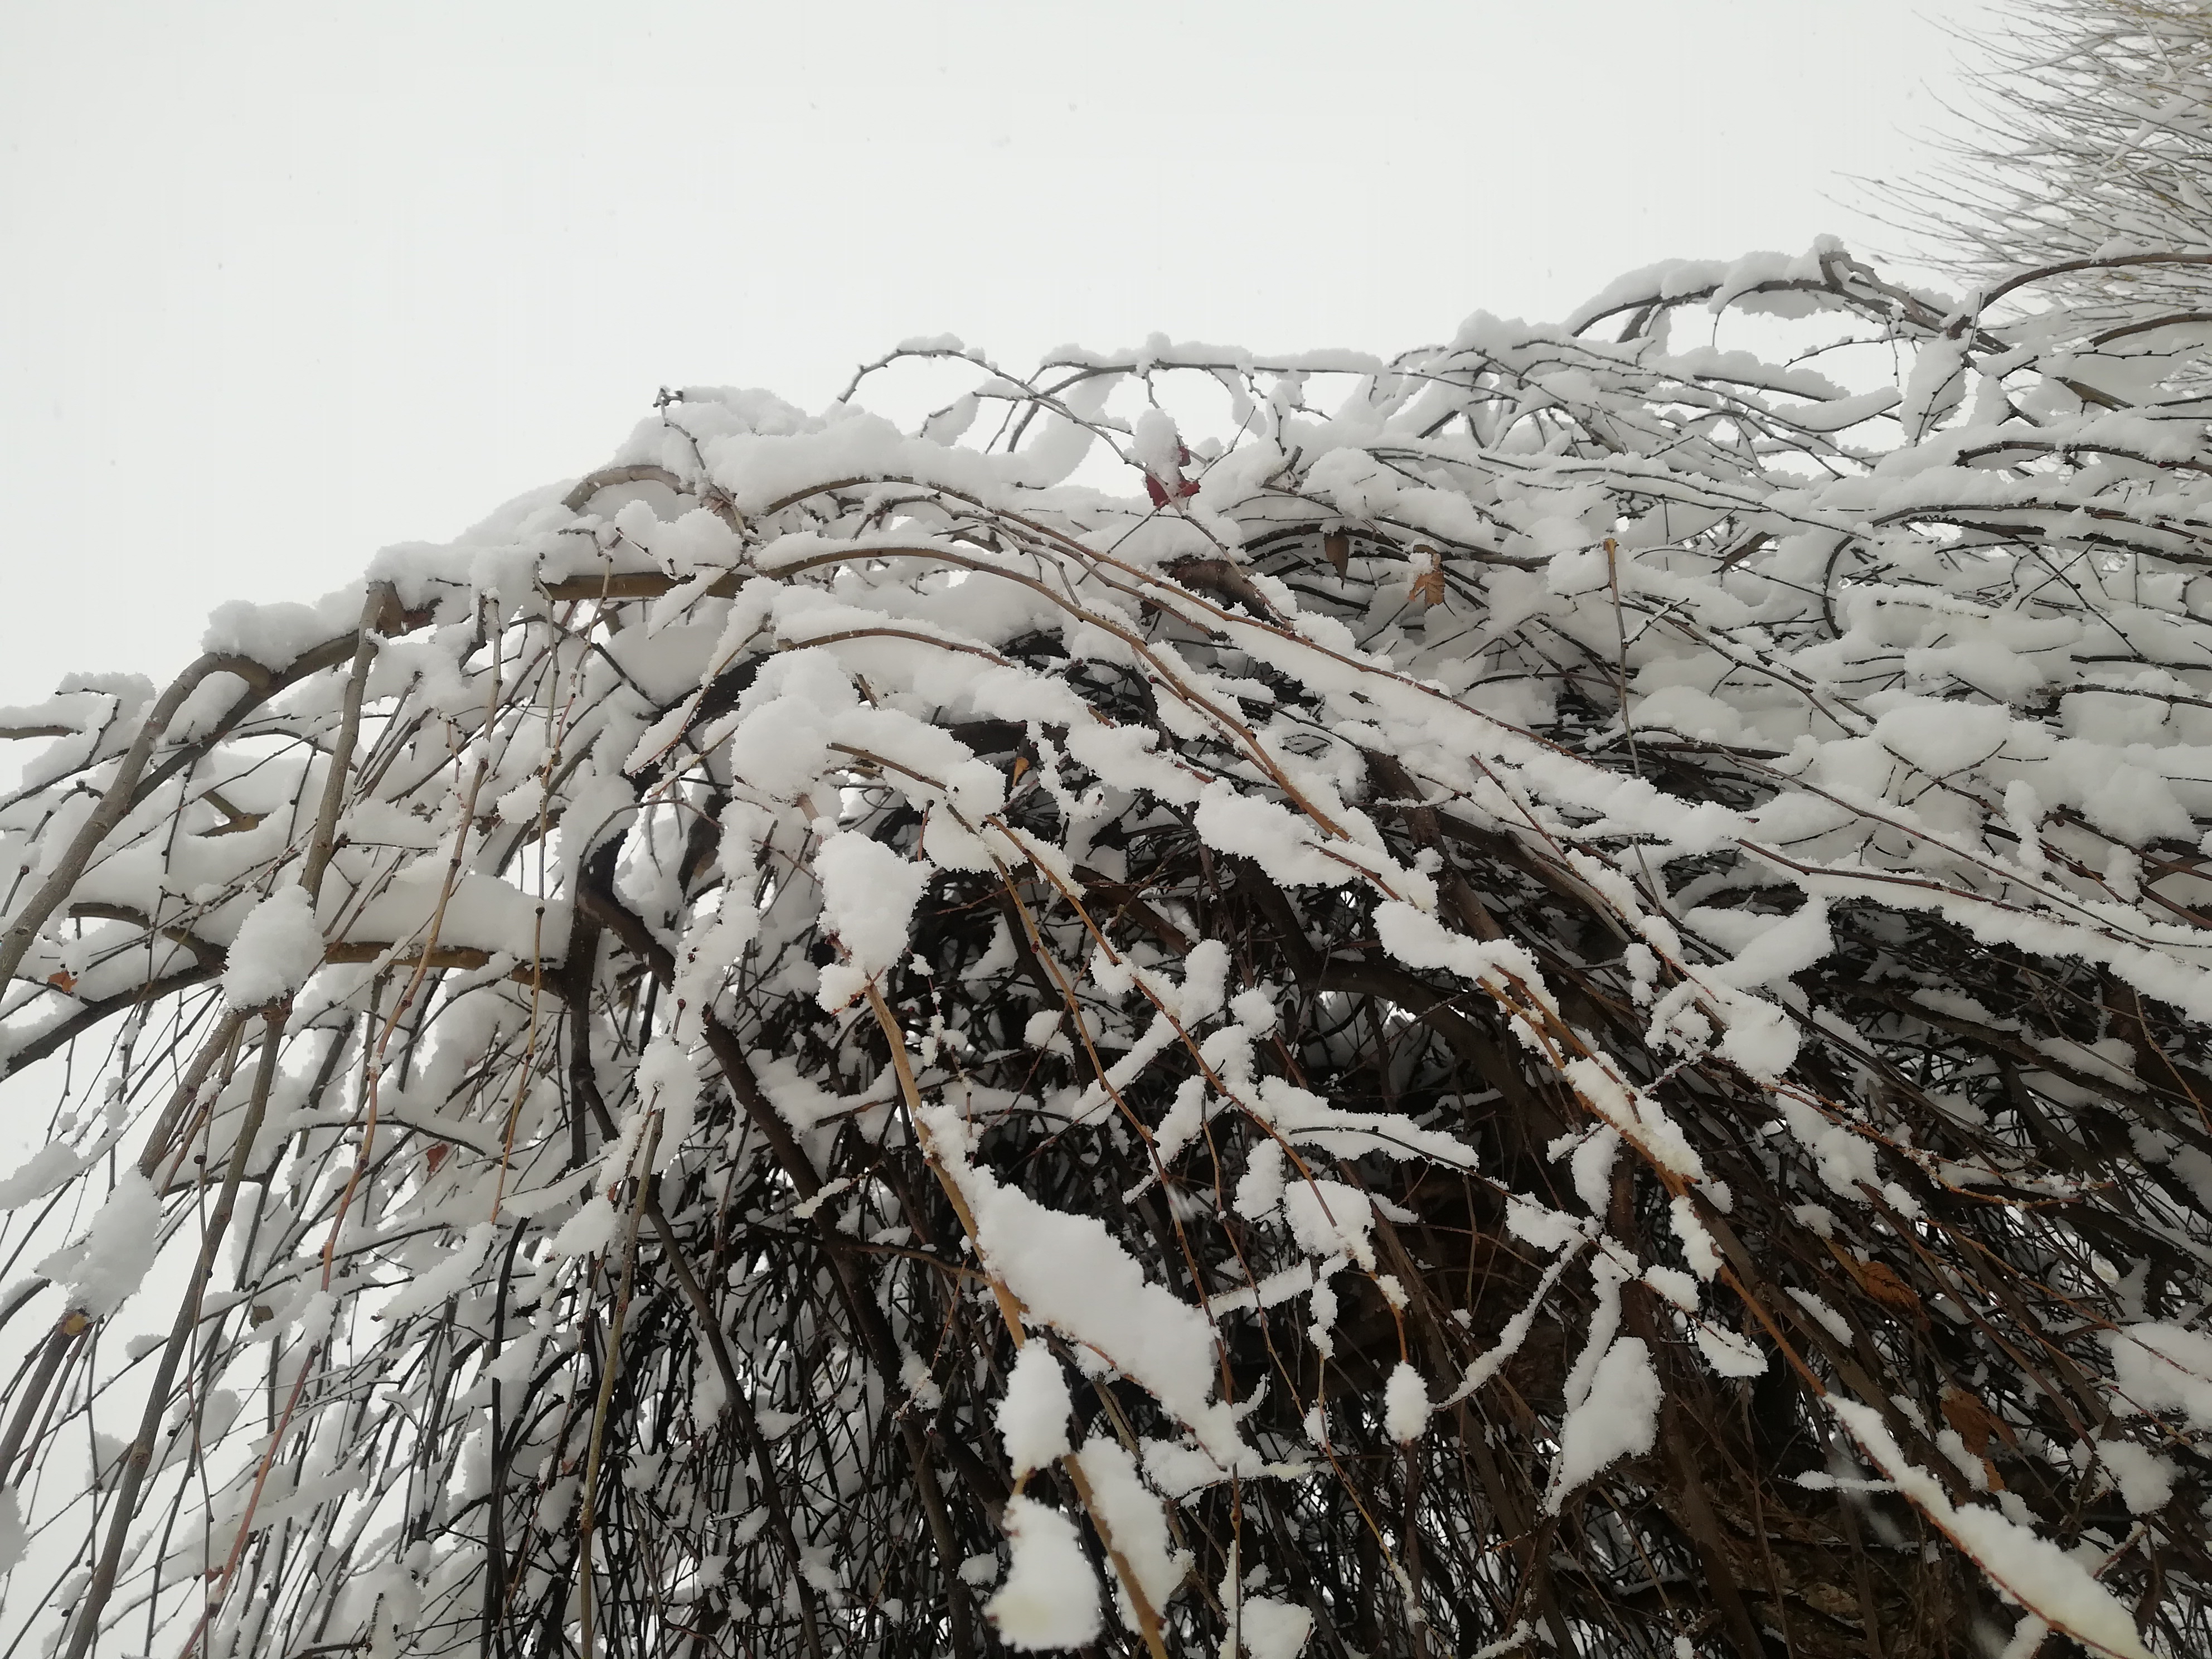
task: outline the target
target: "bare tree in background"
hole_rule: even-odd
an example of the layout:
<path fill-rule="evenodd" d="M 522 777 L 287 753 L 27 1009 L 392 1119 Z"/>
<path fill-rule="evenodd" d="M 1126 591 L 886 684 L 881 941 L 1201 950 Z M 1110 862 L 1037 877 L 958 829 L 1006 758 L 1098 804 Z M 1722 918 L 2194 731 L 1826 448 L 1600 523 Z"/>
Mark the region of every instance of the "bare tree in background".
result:
<path fill-rule="evenodd" d="M 2034 298 L 2069 298 L 2116 325 L 2186 314 L 2194 326 L 2212 323 L 2212 8 L 2201 0 L 2004 0 L 1964 43 L 1972 103 L 1942 146 L 1948 158 L 1928 176 L 1891 193 L 1924 253 L 1972 283 L 1992 283 L 2021 267 L 2080 263 L 2037 285 Z M 2195 264 L 2164 258 L 2130 261 L 2125 254 L 2168 255 L 2180 250 L 2208 256 Z"/>
<path fill-rule="evenodd" d="M 1474 318 L 1452 341 L 1389 360 L 1152 345 L 1011 374 L 951 341 L 915 343 L 869 373 L 973 362 L 974 388 L 909 433 L 846 403 L 812 417 L 755 392 L 670 392 L 604 471 L 525 499 L 453 545 L 397 549 L 328 602 L 226 606 L 176 684 L 95 677 L 0 723 L 48 744 L 0 808 L 0 1041 L 11 1103 L 52 1102 L 49 1144 L 2 1178 L 0 1534 L 11 1653 L 939 1657 L 1018 1647 L 1154 1656 L 2195 1655 L 2212 1651 L 2212 450 L 2187 327 L 2125 332 L 2061 301 L 2016 325 L 1900 289 L 1832 246 L 1638 273 L 1556 329 Z"/>

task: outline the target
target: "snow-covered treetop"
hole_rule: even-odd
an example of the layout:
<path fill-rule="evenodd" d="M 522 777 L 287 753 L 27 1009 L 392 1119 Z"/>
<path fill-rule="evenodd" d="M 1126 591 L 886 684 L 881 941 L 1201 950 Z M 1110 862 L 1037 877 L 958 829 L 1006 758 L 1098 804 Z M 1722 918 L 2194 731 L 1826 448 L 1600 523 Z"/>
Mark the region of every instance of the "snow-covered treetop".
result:
<path fill-rule="evenodd" d="M 1994 287 L 2026 265 L 2051 267 L 2024 299 L 2066 298 L 2080 315 L 2122 328 L 2212 309 L 2212 9 L 2201 0 L 2007 0 L 1964 36 L 1970 97 L 1930 173 L 1887 192 L 1922 240 L 1970 279 Z"/>
<path fill-rule="evenodd" d="M 1449 343 L 1384 360 L 1152 343 L 1014 374 L 945 339 L 893 354 L 974 361 L 975 387 L 910 433 L 866 410 L 870 377 L 820 416 L 752 391 L 672 391 L 600 472 L 519 501 L 454 544 L 387 549 L 358 586 L 316 605 L 226 606 L 176 684 L 87 678 L 0 726 L 51 741 L 0 809 L 0 1050 L 22 1094 L 70 1057 L 49 1146 L 0 1182 L 17 1264 L 0 1316 L 42 1330 L 5 1403 L 0 1556 L 27 1551 L 8 1609 L 85 1651 L 915 1654 L 1112 1643 L 1160 1653 L 1591 1652 L 1857 1653 L 1908 1630 L 1929 1653 L 2041 1623 L 2108 1655 L 2206 1650 L 2202 1460 L 2212 1430 L 2211 1111 L 2212 444 L 2186 386 L 2203 331 L 2098 337 L 2060 308 L 2014 325 L 1893 284 L 1827 243 L 1808 252 L 1638 272 L 1558 328 L 1474 317 Z"/>

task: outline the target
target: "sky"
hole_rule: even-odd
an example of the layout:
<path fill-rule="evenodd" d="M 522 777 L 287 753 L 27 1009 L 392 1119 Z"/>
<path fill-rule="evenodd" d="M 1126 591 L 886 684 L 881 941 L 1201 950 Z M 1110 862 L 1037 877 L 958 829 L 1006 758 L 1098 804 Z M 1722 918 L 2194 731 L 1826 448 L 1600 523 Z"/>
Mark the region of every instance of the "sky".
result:
<path fill-rule="evenodd" d="M 194 654 L 207 611 L 226 599 L 308 599 L 344 584 L 385 544 L 447 538 L 521 491 L 598 465 L 667 385 L 761 385 L 812 409 L 833 399 L 858 363 L 910 337 L 952 331 L 1014 368 L 1065 342 L 1110 349 L 1156 332 L 1275 350 L 1336 345 L 1387 352 L 1446 336 L 1470 312 L 1555 318 L 1621 273 L 1664 258 L 1802 248 L 1826 232 L 1859 248 L 1892 244 L 1861 181 L 1917 171 L 1957 90 L 1955 31 L 1982 10 L 1966 0 L 1610 0 L 1152 3 L 570 3 L 552 0 L 363 6 L 0 2 L 9 43 L 0 74 L 0 501 L 6 502 L 0 705 L 38 702 L 69 672 L 173 673 Z M 887 413 L 919 413 L 925 387 L 886 384 Z"/>

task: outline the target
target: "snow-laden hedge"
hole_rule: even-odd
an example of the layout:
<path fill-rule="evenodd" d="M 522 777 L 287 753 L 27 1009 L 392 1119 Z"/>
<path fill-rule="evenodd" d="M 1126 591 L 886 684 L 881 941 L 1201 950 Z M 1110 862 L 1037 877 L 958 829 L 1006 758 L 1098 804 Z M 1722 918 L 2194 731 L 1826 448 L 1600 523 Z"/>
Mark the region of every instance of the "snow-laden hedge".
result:
<path fill-rule="evenodd" d="M 894 356 L 975 362 L 975 389 L 908 434 L 848 399 L 814 417 L 757 392 L 672 392 L 603 471 L 516 502 L 452 546 L 388 549 L 360 586 L 318 605 L 227 606 L 176 685 L 89 678 L 0 724 L 54 738 L 0 811 L 8 1099 L 60 1098 L 49 1146 L 4 1177 L 16 1350 L 0 1449 L 8 1620 L 116 1651 L 915 1655 L 1057 1645 L 1179 1653 L 1960 1654 L 2050 1628 L 2109 1655 L 2204 1652 L 2212 1296 L 2212 445 L 2185 385 L 2201 323 L 2087 335 L 2060 310 L 2001 326 L 1818 249 L 1640 273 L 1557 329 L 1475 317 L 1448 343 L 1387 361 L 1168 344 L 1010 374 L 942 340 Z"/>

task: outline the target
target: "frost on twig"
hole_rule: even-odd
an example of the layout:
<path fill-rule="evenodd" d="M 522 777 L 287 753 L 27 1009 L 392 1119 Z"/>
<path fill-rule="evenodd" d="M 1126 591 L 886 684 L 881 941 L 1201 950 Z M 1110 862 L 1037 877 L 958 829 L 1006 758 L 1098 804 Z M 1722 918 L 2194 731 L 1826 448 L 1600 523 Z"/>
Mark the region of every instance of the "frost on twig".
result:
<path fill-rule="evenodd" d="M 1560 329 L 1473 319 L 1449 342 L 1389 359 L 1176 346 L 1059 356 L 1024 380 L 941 341 L 910 355 L 977 363 L 973 390 L 910 434 L 864 410 L 872 376 L 820 416 L 752 392 L 671 392 L 602 471 L 524 499 L 458 544 L 387 550 L 361 587 L 319 605 L 228 607 L 177 688 L 87 678 L 0 726 L 46 741 L 0 810 L 0 1051 L 12 1102 L 57 1099 L 49 1143 L 0 1181 L 15 1275 L 0 1306 L 25 1361 L 0 1395 L 9 1625 L 91 1651 L 927 1656 L 1093 1642 L 1174 1654 L 1960 1652 L 2046 1628 L 2104 1653 L 2205 1651 L 2212 1174 L 2212 449 L 2175 332 L 2097 343 L 2060 306 L 2014 327 L 1894 284 L 1826 243 L 1807 253 L 1638 272 Z"/>

